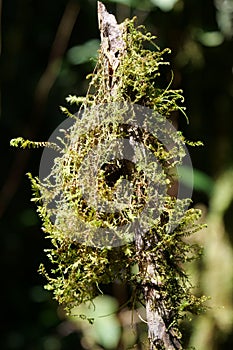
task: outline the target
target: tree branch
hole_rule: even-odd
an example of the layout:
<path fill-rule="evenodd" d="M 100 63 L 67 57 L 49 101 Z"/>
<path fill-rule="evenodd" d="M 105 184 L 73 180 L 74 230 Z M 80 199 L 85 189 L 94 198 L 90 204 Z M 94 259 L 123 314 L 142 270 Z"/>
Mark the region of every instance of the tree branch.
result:
<path fill-rule="evenodd" d="M 145 248 L 153 245 L 158 238 L 155 236 L 152 241 L 148 241 L 149 237 L 144 237 L 141 232 L 135 232 L 135 241 L 139 264 L 140 271 L 143 272 L 144 278 L 141 285 L 145 299 L 148 329 L 148 335 L 150 346 L 150 350 L 178 350 L 182 349 L 176 329 L 172 326 L 173 320 L 173 316 L 171 311 L 167 309 L 164 303 L 164 299 L 161 293 L 160 279 L 154 261 L 152 253 L 145 254 Z M 117 78 L 114 76 L 123 56 L 127 54 L 126 44 L 123 37 L 124 33 L 124 28 L 122 24 L 118 24 L 114 15 L 108 13 L 104 5 L 98 1 L 98 11 L 99 25 L 101 40 L 101 52 L 103 57 L 104 77 L 106 91 L 110 92 L 110 95 L 115 96 L 117 89 Z"/>
<path fill-rule="evenodd" d="M 101 50 L 104 60 L 103 64 L 106 78 L 106 90 L 114 97 L 117 85 L 117 80 L 115 76 L 115 73 L 121 61 L 122 56 L 126 53 L 126 44 L 123 39 L 124 29 L 123 24 L 118 24 L 114 15 L 108 13 L 104 5 L 100 2 L 98 2 L 98 13 L 99 25 L 101 40 Z"/>

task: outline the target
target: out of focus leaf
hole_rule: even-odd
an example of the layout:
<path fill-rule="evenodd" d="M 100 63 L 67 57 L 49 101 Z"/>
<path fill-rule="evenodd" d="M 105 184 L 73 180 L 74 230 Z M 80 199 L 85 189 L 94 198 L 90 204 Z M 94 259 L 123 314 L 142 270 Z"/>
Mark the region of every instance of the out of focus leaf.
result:
<path fill-rule="evenodd" d="M 159 8 L 163 11 L 168 11 L 172 10 L 175 4 L 178 0 L 107 0 L 110 2 L 118 3 L 134 8 L 148 10 L 154 7 L 155 6 Z"/>
<path fill-rule="evenodd" d="M 90 61 L 91 58 L 96 58 L 97 56 L 97 52 L 99 48 L 101 42 L 97 39 L 91 39 L 83 44 L 72 47 L 67 53 L 67 58 L 69 63 L 76 65 L 82 64 Z"/>
<path fill-rule="evenodd" d="M 179 177 L 181 182 L 187 186 L 191 186 L 193 185 L 194 190 L 201 191 L 205 193 L 209 196 L 213 190 L 214 182 L 208 175 L 201 171 L 197 169 L 192 169 L 185 166 L 183 166 L 179 168 Z"/>
<path fill-rule="evenodd" d="M 222 44 L 224 40 L 224 37 L 222 33 L 218 31 L 212 31 L 208 32 L 200 31 L 197 36 L 198 40 L 205 46 L 212 47 L 218 46 Z"/>
<path fill-rule="evenodd" d="M 108 2 L 118 3 L 121 4 L 134 8 L 146 10 L 150 10 L 153 7 L 152 0 L 108 0 Z"/>
<path fill-rule="evenodd" d="M 175 4 L 178 0 L 151 0 L 151 3 L 155 5 L 161 9 L 162 11 L 166 12 L 172 10 Z"/>
<path fill-rule="evenodd" d="M 73 309 L 71 318 L 77 325 L 77 327 L 83 331 L 85 337 L 89 338 L 89 341 L 94 341 L 101 345 L 106 349 L 115 349 L 119 341 L 120 335 L 120 325 L 115 313 L 118 307 L 116 299 L 110 296 L 106 295 L 102 295 L 94 299 L 94 308 L 92 304 L 89 308 L 86 304 L 82 305 Z M 79 315 L 85 314 L 88 319 L 82 320 Z M 86 321 L 89 319 L 94 319 L 94 323 L 90 324 Z M 75 316 L 78 315 L 79 317 Z"/>
<path fill-rule="evenodd" d="M 233 1 L 231 0 L 215 0 L 215 5 L 218 11 L 217 12 L 216 17 L 218 24 L 219 27 L 221 31 L 228 39 L 232 38 L 233 34 L 233 23 L 232 19 L 233 13 Z"/>

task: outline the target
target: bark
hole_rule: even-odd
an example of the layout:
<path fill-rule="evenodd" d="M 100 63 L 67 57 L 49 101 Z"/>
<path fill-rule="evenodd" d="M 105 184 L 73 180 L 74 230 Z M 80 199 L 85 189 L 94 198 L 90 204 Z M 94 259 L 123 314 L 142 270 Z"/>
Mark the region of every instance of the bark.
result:
<path fill-rule="evenodd" d="M 114 97 L 117 87 L 117 80 L 114 73 L 119 65 L 122 57 L 126 52 L 126 45 L 123 39 L 124 27 L 123 25 L 117 23 L 116 19 L 114 15 L 108 13 L 104 5 L 100 2 L 98 2 L 98 16 L 100 33 L 101 41 L 101 50 L 103 57 L 103 64 L 105 73 L 106 90 Z"/>
<path fill-rule="evenodd" d="M 153 258 L 153 254 L 148 252 L 151 245 L 155 245 L 158 241 L 156 235 L 151 239 L 140 232 L 136 232 L 135 241 L 138 257 L 140 271 L 144 277 L 142 283 L 142 287 L 145 299 L 148 333 L 148 337 L 150 346 L 149 350 L 181 350 L 182 348 L 177 332 L 174 326 L 172 326 L 173 318 L 173 313 L 166 308 L 164 297 L 163 298 L 161 279 L 158 272 Z"/>
<path fill-rule="evenodd" d="M 173 326 L 171 326 L 173 319 L 173 315 L 166 307 L 162 296 L 160 292 L 160 280 L 153 257 L 148 251 L 146 248 L 150 248 L 152 244 L 156 244 L 156 238 L 155 236 L 151 242 L 140 232 L 135 232 L 135 242 L 138 256 L 139 268 L 145 278 L 141 286 L 145 299 L 149 341 L 150 345 L 150 350 L 173 350 L 182 349 L 178 336 Z M 118 24 L 114 15 L 108 13 L 104 5 L 100 2 L 98 2 L 98 11 L 99 25 L 101 40 L 101 53 L 102 53 L 105 78 L 106 89 L 113 97 L 116 93 L 117 89 L 117 80 L 114 75 L 122 59 L 123 55 L 127 54 L 126 44 L 123 39 L 124 30 L 124 24 Z M 147 250 L 147 254 L 144 253 Z"/>

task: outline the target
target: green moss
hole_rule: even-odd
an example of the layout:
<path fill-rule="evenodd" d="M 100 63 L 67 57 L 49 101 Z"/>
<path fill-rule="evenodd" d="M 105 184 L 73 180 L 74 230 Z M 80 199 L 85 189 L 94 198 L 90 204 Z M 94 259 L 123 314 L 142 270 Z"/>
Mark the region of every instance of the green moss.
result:
<path fill-rule="evenodd" d="M 75 121 L 69 132 L 64 135 L 64 147 L 60 149 L 60 155 L 56 160 L 50 175 L 46 180 L 42 181 L 29 175 L 31 182 L 38 213 L 43 223 L 43 230 L 46 236 L 51 242 L 51 248 L 45 251 L 54 268 L 48 272 L 42 264 L 39 271 L 48 281 L 46 288 L 52 291 L 56 300 L 65 307 L 68 312 L 75 306 L 92 299 L 101 293 L 101 285 L 108 284 L 116 280 L 128 283 L 133 286 L 135 300 L 143 301 L 142 288 L 147 282 L 147 275 L 141 269 L 135 273 L 135 265 L 142 263 L 149 253 L 156 267 L 160 282 L 160 294 L 168 310 L 173 311 L 175 323 L 188 312 L 201 312 L 204 299 L 195 297 L 192 293 L 192 288 L 183 267 L 185 263 L 197 257 L 199 253 L 198 247 L 190 245 L 185 238 L 203 227 L 197 223 L 201 212 L 191 208 L 182 215 L 187 200 L 178 200 L 165 194 L 161 199 L 160 216 L 152 221 L 151 228 L 143 238 L 145 247 L 140 256 L 132 240 L 125 240 L 123 245 L 117 247 L 107 246 L 101 247 L 95 246 L 95 227 L 117 227 L 129 223 L 139 215 L 146 201 L 150 200 L 152 195 L 147 189 L 143 161 L 139 161 L 136 169 L 126 171 L 113 184 L 107 183 L 109 173 L 103 169 L 96 174 L 96 179 L 100 198 L 114 198 L 114 186 L 120 185 L 124 178 L 130 178 L 138 192 L 126 209 L 116 214 L 102 214 L 89 205 L 82 194 L 81 185 L 90 190 L 88 183 L 81 183 L 78 174 L 82 166 L 84 174 L 89 165 L 85 163 L 87 154 L 92 151 L 97 160 L 102 146 L 110 145 L 118 138 L 132 136 L 132 131 L 124 128 L 122 116 L 127 109 L 128 103 L 137 104 L 148 107 L 154 111 L 153 118 L 160 116 L 167 118 L 175 111 L 184 112 L 182 90 L 171 90 L 170 83 L 164 90 L 158 83 L 161 66 L 170 64 L 163 59 L 170 52 L 169 48 L 162 51 L 153 43 L 155 38 L 142 27 L 135 28 L 135 20 L 126 20 L 124 39 L 126 43 L 126 53 L 116 71 L 117 88 L 114 97 L 106 88 L 106 77 L 102 54 L 100 51 L 97 66 L 91 77 L 90 88 L 85 98 L 69 96 L 66 101 L 81 106 L 85 113 L 83 120 L 71 115 L 67 109 L 61 108 L 68 117 L 73 117 Z M 180 132 L 176 132 L 174 141 L 176 147 L 168 151 L 156 138 L 151 136 L 145 129 L 140 136 L 140 142 L 154 154 L 160 164 L 166 164 L 166 169 L 159 174 L 157 181 L 166 186 L 170 187 L 174 179 L 172 175 L 168 178 L 168 173 L 178 163 L 182 163 L 184 138 Z M 10 143 L 14 146 L 31 146 L 36 147 L 38 143 L 17 138 Z M 93 230 L 84 230 L 81 224 L 83 220 L 90 223 Z M 105 120 L 98 126 L 98 111 L 104 112 Z M 157 165 L 152 162 L 146 171 L 153 176 L 153 168 Z M 171 232 L 168 227 L 172 222 L 176 228 Z M 111 103 L 117 103 L 118 108 L 113 108 Z M 42 146 L 56 146 L 41 143 Z M 115 166 L 106 161 L 107 165 Z M 56 202 L 56 207 L 50 205 Z M 55 223 L 51 218 L 56 217 Z M 179 160 L 171 162 L 174 158 Z M 55 200 L 59 194 L 59 200 Z M 166 217 L 170 218 L 169 223 Z"/>

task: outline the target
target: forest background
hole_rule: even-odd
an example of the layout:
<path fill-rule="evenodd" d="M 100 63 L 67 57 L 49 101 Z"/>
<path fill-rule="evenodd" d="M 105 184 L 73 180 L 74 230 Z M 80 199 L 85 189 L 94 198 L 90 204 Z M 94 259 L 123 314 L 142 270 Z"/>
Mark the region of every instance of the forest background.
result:
<path fill-rule="evenodd" d="M 66 319 L 63 312 L 52 299 L 52 295 L 43 289 L 44 280 L 37 272 L 40 262 L 47 260 L 42 250 L 49 245 L 43 236 L 31 197 L 30 183 L 24 174 L 28 171 L 37 176 L 42 150 L 25 151 L 12 149 L 9 145 L 10 139 L 19 136 L 35 140 L 46 141 L 52 132 L 65 119 L 58 106 L 66 106 L 65 98 L 70 94 L 85 95 L 89 84 L 86 75 L 92 72 L 99 43 L 99 35 L 95 0 L 4 0 L 0 2 L 1 16 L 1 76 L 0 137 L 2 163 L 0 176 L 1 292 L 1 327 L 0 348 L 5 350 L 25 350 L 120 349 L 116 344 L 122 344 L 126 348 L 132 346 L 146 331 L 138 324 L 133 333 L 127 321 L 123 330 L 119 331 L 121 324 L 118 314 L 110 320 L 106 317 L 91 328 L 75 319 Z M 199 234 L 197 239 L 204 248 L 203 257 L 190 271 L 201 292 L 211 297 L 211 308 L 206 314 L 184 325 L 186 332 L 186 343 L 200 350 L 232 349 L 233 341 L 233 127 L 233 0 L 113 0 L 104 2 L 121 23 L 126 17 L 138 16 L 138 24 L 142 24 L 158 38 L 156 44 L 162 48 L 169 47 L 173 52 L 168 58 L 175 76 L 171 87 L 184 90 L 186 110 L 190 122 L 187 126 L 184 116 L 177 116 L 175 123 L 189 140 L 203 140 L 204 147 L 189 149 L 194 169 L 194 181 L 193 204 L 203 209 L 203 220 L 208 223 L 208 228 Z M 112 286 L 101 301 L 101 308 L 108 313 L 113 311 L 125 290 Z"/>

